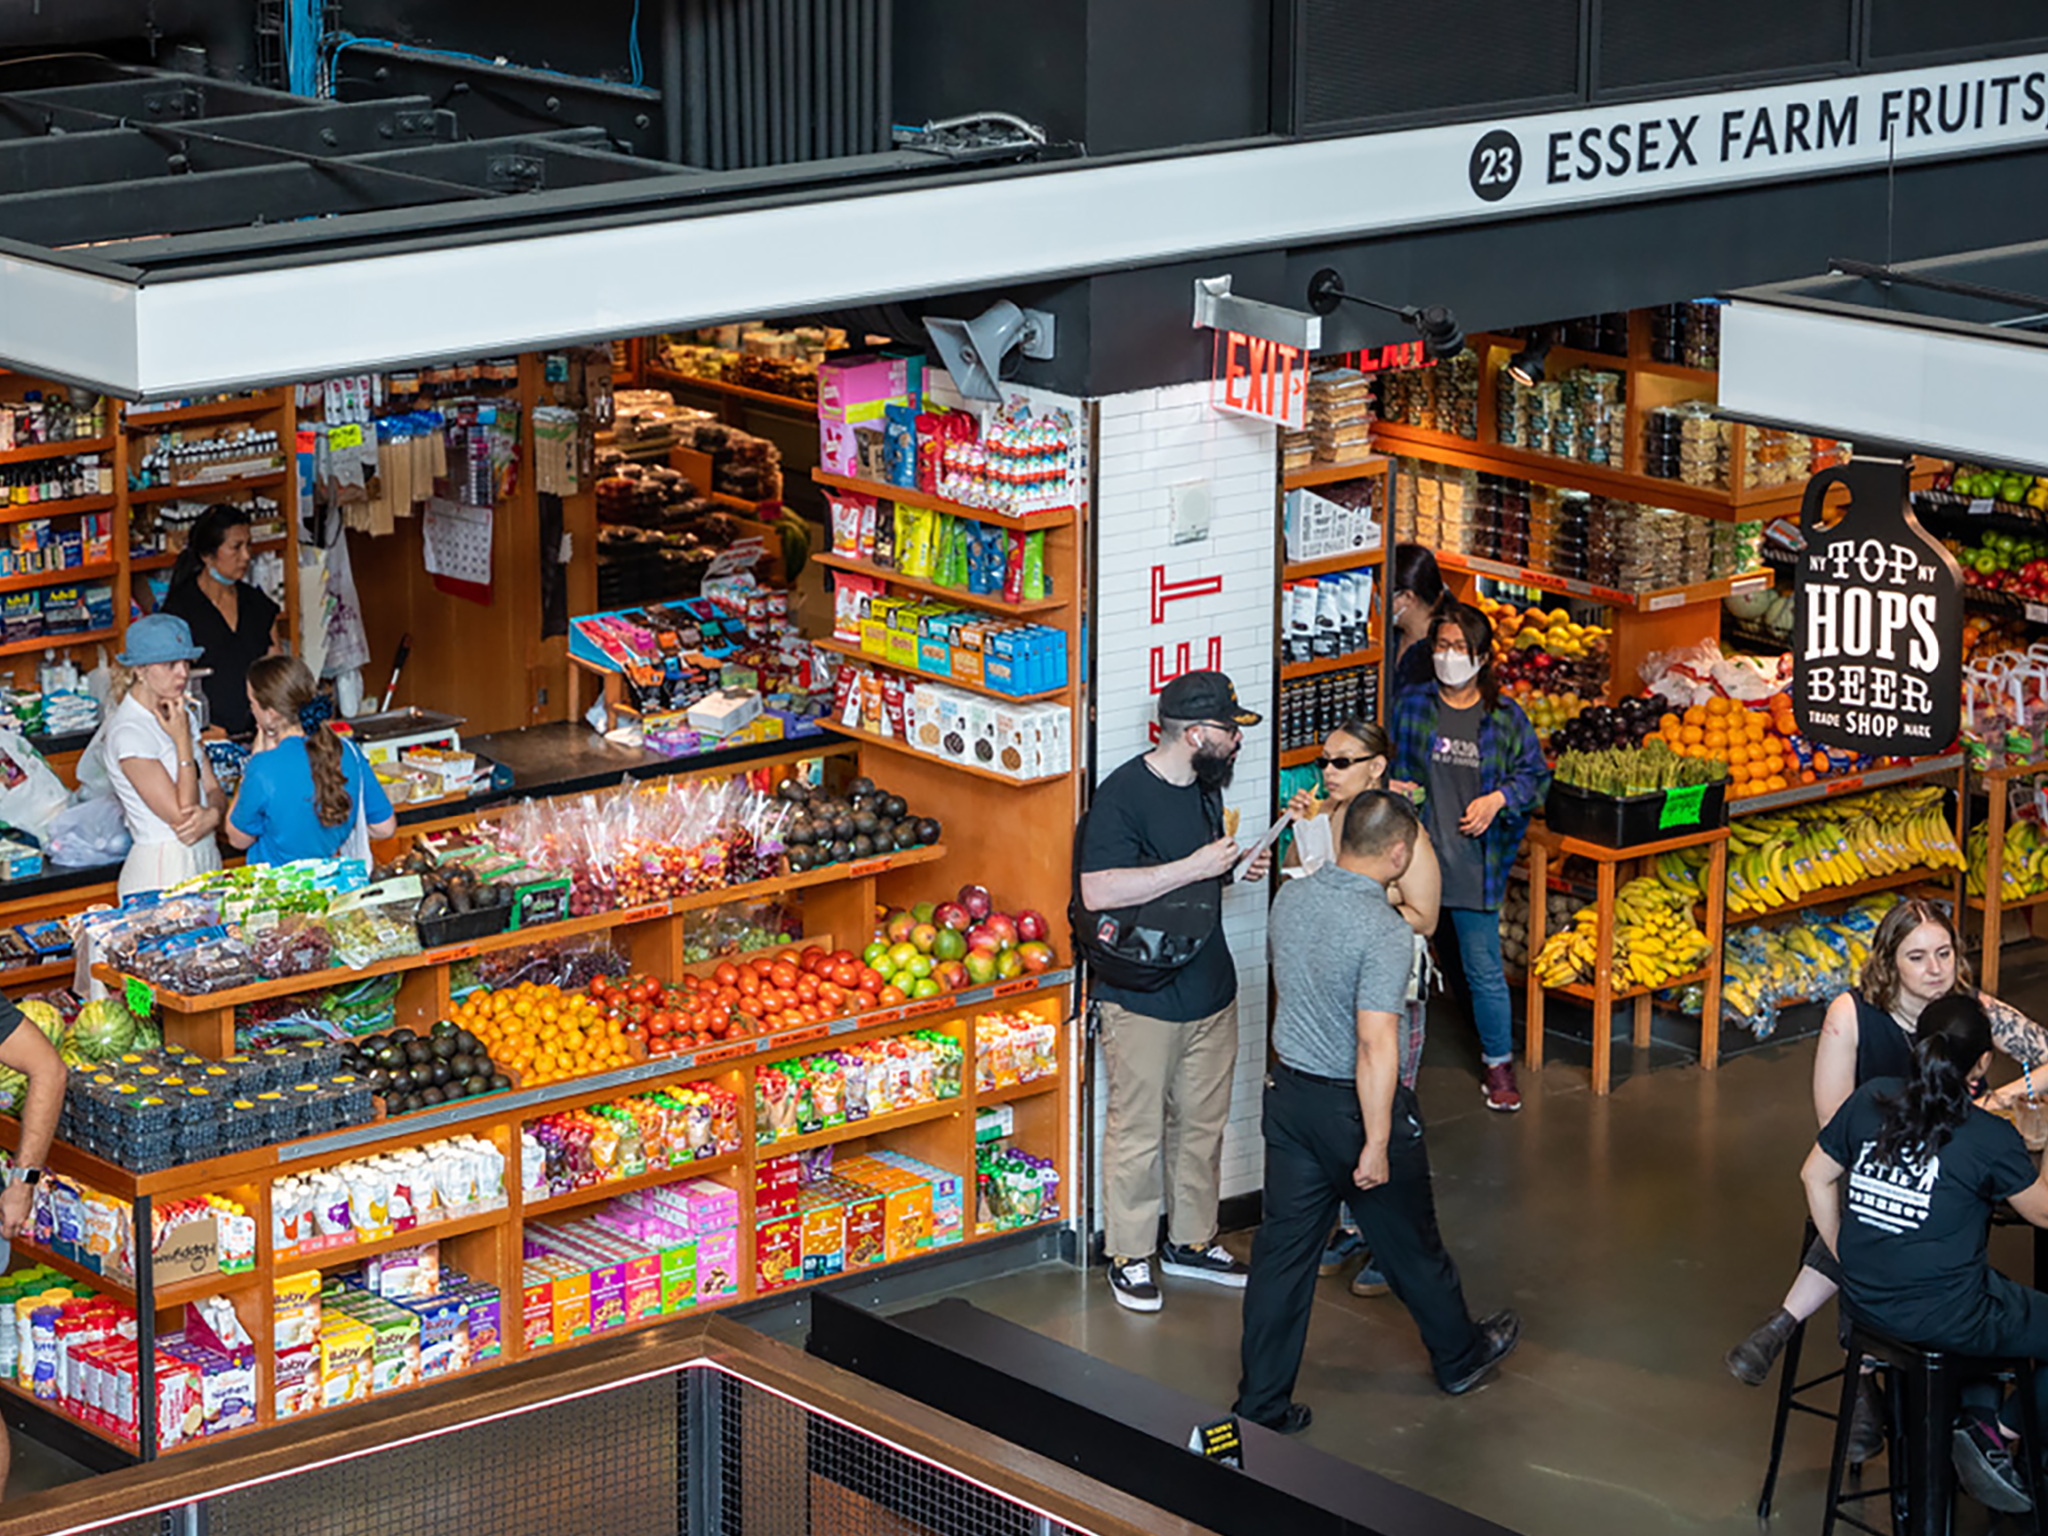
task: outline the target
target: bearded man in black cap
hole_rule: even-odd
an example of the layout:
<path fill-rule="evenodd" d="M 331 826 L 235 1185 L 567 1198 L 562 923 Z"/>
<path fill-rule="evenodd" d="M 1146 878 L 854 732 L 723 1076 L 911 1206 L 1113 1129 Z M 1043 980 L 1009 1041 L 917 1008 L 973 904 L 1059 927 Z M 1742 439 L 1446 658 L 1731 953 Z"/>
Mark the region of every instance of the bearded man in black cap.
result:
<path fill-rule="evenodd" d="M 1243 1288 L 1247 1271 L 1217 1240 L 1220 1155 L 1239 1049 L 1236 969 L 1221 925 L 1221 893 L 1243 855 L 1221 805 L 1246 728 L 1262 718 L 1239 705 L 1231 680 L 1219 672 L 1198 670 L 1171 681 L 1159 694 L 1157 746 L 1114 771 L 1096 788 L 1080 850 L 1080 902 L 1091 914 L 1128 915 L 1169 899 L 1196 948 L 1161 985 L 1145 991 L 1093 982 L 1108 1078 L 1103 1164 L 1109 1282 L 1118 1303 L 1133 1311 L 1157 1312 L 1163 1301 L 1153 1265 L 1162 1210 L 1170 1223 L 1158 1269 L 1168 1276 Z M 1263 877 L 1269 858 L 1263 850 L 1242 871 L 1246 881 Z"/>

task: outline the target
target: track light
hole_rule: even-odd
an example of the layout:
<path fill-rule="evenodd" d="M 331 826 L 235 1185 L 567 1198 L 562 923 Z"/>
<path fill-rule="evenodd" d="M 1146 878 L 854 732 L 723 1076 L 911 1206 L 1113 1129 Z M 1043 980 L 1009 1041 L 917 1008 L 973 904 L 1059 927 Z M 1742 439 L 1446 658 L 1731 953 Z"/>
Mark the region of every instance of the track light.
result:
<path fill-rule="evenodd" d="M 1334 268 L 1324 268 L 1315 273 L 1308 286 L 1308 303 L 1319 315 L 1332 315 L 1345 301 L 1398 316 L 1415 329 L 1422 340 L 1426 359 L 1431 362 L 1440 362 L 1455 356 L 1464 349 L 1465 337 L 1451 310 L 1444 306 L 1395 306 L 1347 293 L 1342 276 Z"/>
<path fill-rule="evenodd" d="M 1511 378 L 1523 386 L 1531 386 L 1541 383 L 1545 376 L 1545 363 L 1551 347 L 1549 338 L 1526 341 L 1523 348 L 1510 359 L 1507 370 Z"/>

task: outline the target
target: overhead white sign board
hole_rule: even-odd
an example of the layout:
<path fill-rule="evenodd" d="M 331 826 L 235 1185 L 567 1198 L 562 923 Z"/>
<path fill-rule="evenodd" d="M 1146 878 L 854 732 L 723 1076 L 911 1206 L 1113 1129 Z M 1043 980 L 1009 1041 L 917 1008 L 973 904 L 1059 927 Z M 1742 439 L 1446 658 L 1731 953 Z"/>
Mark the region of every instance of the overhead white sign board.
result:
<path fill-rule="evenodd" d="M 1221 151 L 991 172 L 801 204 L 587 216 L 586 226 L 470 235 L 451 225 L 410 250 L 307 259 L 253 257 L 231 269 L 155 274 L 146 281 L 65 271 L 17 248 L 0 256 L 0 361 L 88 381 L 127 395 L 157 397 L 729 320 L 732 316 L 802 312 L 1270 247 L 1284 247 L 1877 166 L 2048 145 L 2048 54 L 1405 131 Z M 550 212 L 569 198 L 543 193 L 494 205 L 507 220 Z M 677 181 L 701 200 L 708 181 L 696 172 Z M 324 224 L 337 237 L 356 227 L 344 216 Z M 1261 295 L 1291 305 L 1301 295 Z"/>

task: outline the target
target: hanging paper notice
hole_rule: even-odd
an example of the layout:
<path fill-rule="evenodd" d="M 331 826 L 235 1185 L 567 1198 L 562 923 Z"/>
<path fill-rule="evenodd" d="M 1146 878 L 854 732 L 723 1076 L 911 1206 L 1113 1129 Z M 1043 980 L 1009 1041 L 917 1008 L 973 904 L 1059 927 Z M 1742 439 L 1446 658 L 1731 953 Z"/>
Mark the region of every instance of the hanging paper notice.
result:
<path fill-rule="evenodd" d="M 491 508 L 459 504 L 435 497 L 428 502 L 423 525 L 425 566 L 430 574 L 488 588 L 491 581 L 492 564 L 493 514 Z"/>

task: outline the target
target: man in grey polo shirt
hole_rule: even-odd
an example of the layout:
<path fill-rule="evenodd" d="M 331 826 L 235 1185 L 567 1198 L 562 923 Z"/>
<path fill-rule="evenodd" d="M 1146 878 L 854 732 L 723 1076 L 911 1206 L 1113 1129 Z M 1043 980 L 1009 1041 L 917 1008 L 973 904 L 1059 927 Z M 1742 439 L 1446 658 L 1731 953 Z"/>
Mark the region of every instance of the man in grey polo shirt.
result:
<path fill-rule="evenodd" d="M 1269 948 L 1278 1004 L 1273 1040 L 1277 1059 L 1262 1102 L 1266 1149 L 1263 1219 L 1253 1245 L 1245 1304 L 1237 1415 L 1291 1434 L 1309 1425 L 1310 1410 L 1290 1400 L 1303 1353 L 1321 1251 L 1341 1201 L 1348 1204 L 1394 1293 L 1415 1319 L 1442 1390 L 1458 1395 L 1479 1384 L 1519 1341 L 1519 1318 L 1508 1310 L 1475 1322 L 1467 1311 L 1457 1270 L 1439 1236 L 1420 1112 L 1413 1090 L 1399 1083 L 1400 1048 L 1413 950 L 1412 931 L 1387 900 L 1386 889 L 1406 871 L 1420 829 L 1414 810 L 1397 796 L 1377 791 L 1359 795 L 1346 808 L 1337 860 L 1281 890 L 1270 911 Z"/>

